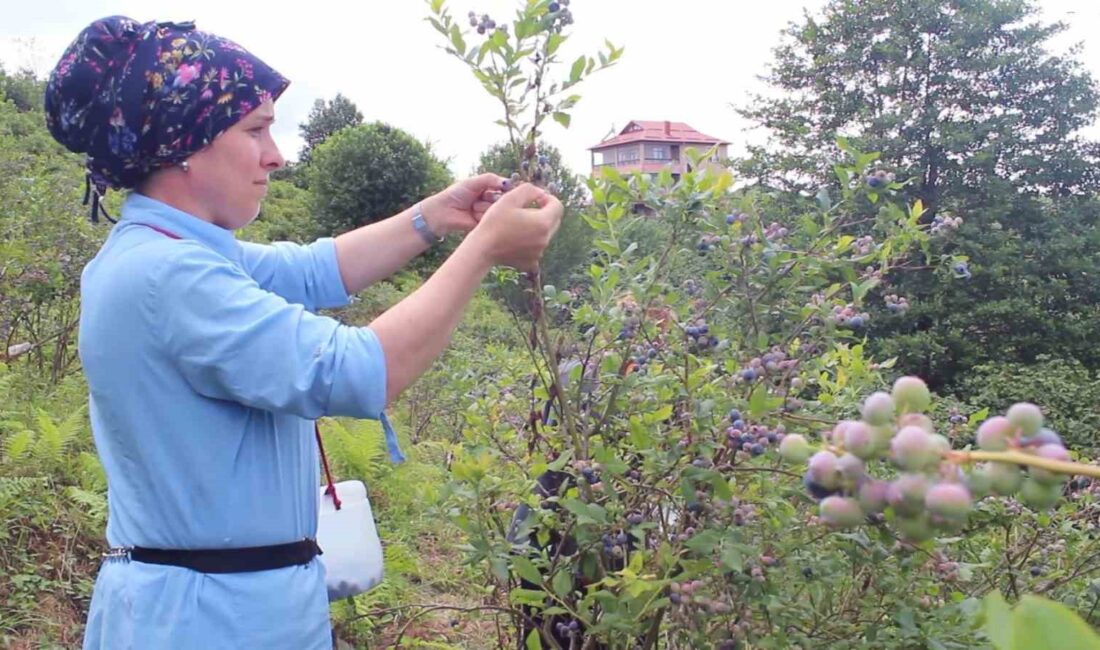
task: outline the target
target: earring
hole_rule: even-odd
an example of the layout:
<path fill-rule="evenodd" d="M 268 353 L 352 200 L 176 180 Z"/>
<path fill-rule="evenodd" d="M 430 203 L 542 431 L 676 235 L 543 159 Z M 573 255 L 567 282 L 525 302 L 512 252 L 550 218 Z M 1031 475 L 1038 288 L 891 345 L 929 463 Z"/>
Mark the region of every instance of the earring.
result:
<path fill-rule="evenodd" d="M 179 167 L 183 170 L 182 171 L 186 173 L 190 171 L 189 161 L 185 160 L 179 163 Z"/>

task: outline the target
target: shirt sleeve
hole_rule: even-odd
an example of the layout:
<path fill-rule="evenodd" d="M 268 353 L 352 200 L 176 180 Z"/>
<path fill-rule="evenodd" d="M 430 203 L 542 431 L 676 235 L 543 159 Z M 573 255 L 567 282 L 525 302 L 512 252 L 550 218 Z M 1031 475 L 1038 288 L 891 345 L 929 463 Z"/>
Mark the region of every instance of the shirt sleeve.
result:
<path fill-rule="evenodd" d="M 226 259 L 201 246 L 184 244 L 164 259 L 153 274 L 152 317 L 161 343 L 193 389 L 205 397 L 234 401 L 254 408 L 294 414 L 311 419 L 326 415 L 380 419 L 386 400 L 386 372 L 384 352 L 375 334 L 367 327 L 348 327 L 331 318 L 313 314 L 304 307 L 261 287 L 258 282 Z"/>
<path fill-rule="evenodd" d="M 244 269 L 257 283 L 261 288 L 279 295 L 289 302 L 302 305 L 311 311 L 321 308 L 343 307 L 349 303 L 349 297 L 340 274 L 333 238 L 322 238 L 308 245 L 285 242 L 262 244 L 240 241 Z"/>

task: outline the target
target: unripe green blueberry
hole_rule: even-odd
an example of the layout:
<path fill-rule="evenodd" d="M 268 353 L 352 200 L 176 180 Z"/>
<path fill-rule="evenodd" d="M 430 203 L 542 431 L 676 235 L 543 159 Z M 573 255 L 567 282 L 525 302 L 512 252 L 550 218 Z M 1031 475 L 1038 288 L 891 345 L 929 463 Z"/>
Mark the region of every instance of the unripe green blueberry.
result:
<path fill-rule="evenodd" d="M 899 516 L 915 516 L 923 513 L 924 509 L 925 496 L 929 486 L 927 478 L 921 474 L 902 474 L 889 484 L 887 491 L 887 502 Z"/>
<path fill-rule="evenodd" d="M 934 458 L 925 468 L 930 471 L 936 469 L 948 453 L 951 452 L 951 445 L 949 440 L 942 434 L 932 434 L 931 436 Z"/>
<path fill-rule="evenodd" d="M 934 447 L 934 442 L 930 434 L 922 428 L 914 426 L 909 426 L 900 430 L 891 442 L 891 450 L 894 462 L 900 467 L 909 471 L 918 471 L 924 469 L 932 462 L 939 459 Z"/>
<path fill-rule="evenodd" d="M 885 425 L 875 426 L 871 428 L 872 436 L 875 442 L 876 456 L 889 451 L 891 442 L 897 430 L 891 423 Z"/>
<path fill-rule="evenodd" d="M 880 391 L 872 394 L 864 401 L 861 412 L 861 416 L 866 423 L 873 425 L 881 425 L 886 424 L 893 420 L 895 415 L 895 405 L 893 397 L 889 394 L 885 392 Z"/>
<path fill-rule="evenodd" d="M 930 405 L 931 399 L 930 391 L 924 381 L 917 377 L 907 376 L 897 379 L 893 387 L 892 396 L 898 410 L 903 413 L 910 412 L 922 412 Z"/>
<path fill-rule="evenodd" d="M 1024 435 L 1029 436 L 1036 435 L 1042 426 L 1043 418 L 1040 408 L 1032 403 L 1021 402 L 1012 405 L 1008 410 L 1006 414 L 1008 421 Z"/>
<path fill-rule="evenodd" d="M 866 475 L 866 468 L 864 462 L 856 456 L 850 453 L 844 453 L 837 461 L 836 468 L 842 477 L 853 483 Z"/>
<path fill-rule="evenodd" d="M 991 492 L 993 482 L 989 473 L 985 467 L 975 467 L 969 473 L 966 478 L 966 482 L 971 494 L 974 499 L 980 499 L 987 495 Z"/>
<path fill-rule="evenodd" d="M 859 487 L 858 500 L 863 511 L 869 514 L 874 513 L 882 512 L 888 504 L 887 499 L 889 488 L 889 483 L 879 480 L 870 480 L 865 482 Z"/>
<path fill-rule="evenodd" d="M 877 446 L 870 427 L 863 422 L 851 422 L 844 430 L 844 436 L 843 445 L 844 449 L 859 458 L 864 460 L 869 459 L 875 456 L 877 451 Z"/>
<path fill-rule="evenodd" d="M 921 514 L 917 516 L 907 517 L 898 517 L 894 520 L 894 524 L 902 538 L 910 542 L 921 542 L 932 538 L 934 533 L 931 527 L 929 519 L 926 515 Z"/>
<path fill-rule="evenodd" d="M 813 482 L 827 489 L 835 489 L 839 484 L 839 477 L 836 466 L 837 457 L 831 452 L 822 450 L 817 452 L 810 457 L 807 465 L 808 473 Z"/>
<path fill-rule="evenodd" d="M 965 519 L 971 510 L 972 504 L 971 494 L 966 487 L 958 483 L 939 483 L 929 488 L 925 496 L 925 505 L 930 512 L 945 518 L 956 519 Z"/>
<path fill-rule="evenodd" d="M 929 433 L 934 433 L 935 429 L 933 421 L 927 415 L 920 413 L 909 413 L 899 416 L 897 424 L 899 429 L 909 426 L 916 426 L 923 429 Z"/>
<path fill-rule="evenodd" d="M 1011 464 L 993 462 L 995 463 L 987 463 L 985 467 L 987 473 L 991 479 L 993 492 L 1002 496 L 1010 496 L 1014 494 L 1020 489 L 1020 485 L 1023 479 L 1023 475 L 1018 466 Z"/>
<path fill-rule="evenodd" d="M 1020 489 L 1019 499 L 1026 505 L 1031 508 L 1037 510 L 1045 510 L 1049 509 L 1056 504 L 1062 493 L 1061 486 L 1044 483 L 1030 478 L 1024 481 Z"/>
<path fill-rule="evenodd" d="M 779 448 L 780 455 L 785 461 L 793 463 L 800 463 L 805 462 L 811 456 L 812 450 L 805 437 L 799 434 L 787 434 L 780 443 Z"/>
<path fill-rule="evenodd" d="M 1069 479 L 1067 475 L 1036 467 L 1029 467 L 1029 476 L 1034 480 L 1043 484 L 1058 485 Z M 1060 445 L 1047 444 L 1041 446 L 1033 452 L 1035 456 L 1052 460 L 1067 461 L 1071 460 L 1070 454 L 1065 448 Z"/>
<path fill-rule="evenodd" d="M 857 501 L 849 497 L 831 496 L 822 500 L 820 504 L 820 516 L 825 523 L 835 527 L 848 528 L 860 525 L 864 520 L 864 515 Z"/>
<path fill-rule="evenodd" d="M 982 422 L 977 431 L 976 438 L 978 446 L 982 449 L 990 451 L 1002 451 L 1007 449 L 1009 441 L 1012 436 L 1013 426 L 1005 416 L 994 416 Z"/>

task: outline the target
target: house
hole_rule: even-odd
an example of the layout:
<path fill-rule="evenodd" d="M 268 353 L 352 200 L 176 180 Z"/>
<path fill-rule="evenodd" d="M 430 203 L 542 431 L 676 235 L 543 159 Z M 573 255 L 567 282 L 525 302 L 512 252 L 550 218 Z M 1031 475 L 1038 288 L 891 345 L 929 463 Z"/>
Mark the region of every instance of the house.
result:
<path fill-rule="evenodd" d="M 694 148 L 703 153 L 718 145 L 710 160 L 717 163 L 726 160 L 728 142 L 701 133 L 683 122 L 632 120 L 617 134 L 588 149 L 592 152 L 592 175 L 598 174 L 601 167 L 612 166 L 621 173 L 640 171 L 655 177 L 662 169 L 669 168 L 674 179 L 678 179 L 680 174 L 690 170 L 690 164 L 685 154 L 687 148 Z"/>

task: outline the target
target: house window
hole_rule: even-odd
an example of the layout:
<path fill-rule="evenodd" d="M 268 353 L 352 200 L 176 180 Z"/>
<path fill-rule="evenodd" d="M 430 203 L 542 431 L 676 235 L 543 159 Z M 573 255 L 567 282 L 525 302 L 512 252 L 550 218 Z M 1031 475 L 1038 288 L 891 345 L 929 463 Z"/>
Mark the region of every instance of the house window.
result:
<path fill-rule="evenodd" d="M 669 147 L 664 145 L 652 145 L 648 147 L 647 158 L 653 160 L 669 160 L 670 156 Z"/>
<path fill-rule="evenodd" d="M 618 162 L 636 162 L 639 158 L 637 147 L 630 147 L 628 148 L 623 148 L 618 150 Z"/>

